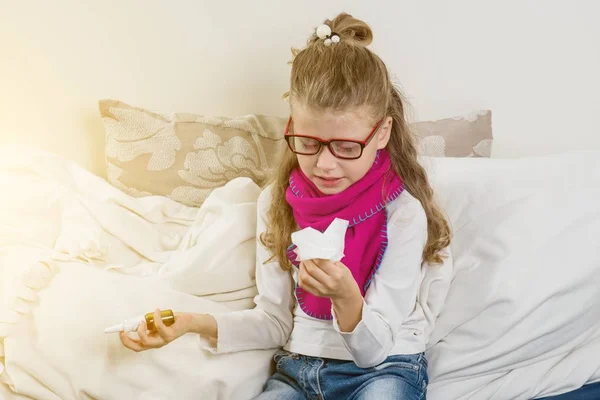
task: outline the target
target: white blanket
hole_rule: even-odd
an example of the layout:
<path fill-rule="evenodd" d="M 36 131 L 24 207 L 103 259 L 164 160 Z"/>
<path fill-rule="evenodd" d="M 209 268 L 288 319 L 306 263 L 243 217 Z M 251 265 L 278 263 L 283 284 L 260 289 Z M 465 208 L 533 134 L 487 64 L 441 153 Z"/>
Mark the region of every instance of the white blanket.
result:
<path fill-rule="evenodd" d="M 430 340 L 428 353 L 431 382 L 427 397 L 433 400 L 460 399 L 487 400 L 528 399 L 566 392 L 600 379 L 600 153 L 584 151 L 515 160 L 475 159 L 424 159 L 431 182 L 452 223 L 455 235 L 452 245 L 455 275 L 451 285 L 444 310 L 438 319 Z"/>
<path fill-rule="evenodd" d="M 255 201 L 260 190 L 248 180 L 235 180 L 213 194 L 201 209 L 190 208 L 161 197 L 133 199 L 77 166 L 44 152 L 9 150 L 0 154 L 0 260 L 3 300 L 17 298 L 16 303 L 4 303 L 0 313 L 0 381 L 0 397 L 46 399 L 247 399 L 259 392 L 270 371 L 272 351 L 265 350 L 214 356 L 201 349 L 197 335 L 188 335 L 161 349 L 136 354 L 123 347 L 115 335 L 105 336 L 102 329 L 125 318 L 161 307 L 180 311 L 215 312 L 253 307 Z M 600 381 L 600 197 L 600 152 L 578 152 L 569 154 L 513 160 L 465 159 L 423 159 L 434 188 L 456 232 L 452 246 L 455 273 L 446 304 L 431 335 L 429 400 L 475 399 L 528 399 L 572 390 L 587 382 Z M 444 270 L 430 269 L 421 292 L 434 306 L 436 297 L 445 297 L 434 285 Z M 431 320 L 440 309 L 432 306 Z"/>
<path fill-rule="evenodd" d="M 0 244 L 0 270 L 2 302 L 0 312 L 0 398 L 73 399 L 247 399 L 258 393 L 271 372 L 272 350 L 261 350 L 215 356 L 203 349 L 198 335 L 189 334 L 160 349 L 136 353 L 122 346 L 117 335 L 105 335 L 103 329 L 126 318 L 161 308 L 171 308 L 176 311 L 213 312 L 251 308 L 256 290 L 254 282 L 256 202 L 260 189 L 248 179 L 238 179 L 215 191 L 200 209 L 185 206 L 163 197 L 132 198 L 80 167 L 51 154 L 31 149 L 11 148 L 0 152 Z"/>

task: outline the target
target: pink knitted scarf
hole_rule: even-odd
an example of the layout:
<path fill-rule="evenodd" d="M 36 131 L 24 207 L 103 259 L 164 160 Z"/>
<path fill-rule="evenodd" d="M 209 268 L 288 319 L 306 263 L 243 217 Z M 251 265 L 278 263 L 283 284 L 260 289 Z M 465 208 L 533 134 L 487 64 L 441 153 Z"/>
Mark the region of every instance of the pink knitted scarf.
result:
<path fill-rule="evenodd" d="M 383 258 L 387 245 L 387 212 L 384 206 L 398 197 L 404 189 L 402 182 L 392 168 L 389 154 L 384 150 L 380 150 L 371 168 L 365 176 L 340 193 L 327 196 L 320 191 L 298 167 L 292 172 L 289 181 L 290 185 L 286 193 L 286 199 L 292 208 L 295 219 L 301 230 L 309 226 L 323 233 L 336 217 L 350 222 L 346 233 L 344 255 L 341 262 L 349 268 L 360 289 L 363 297 Z M 296 295 L 302 310 L 311 317 L 327 320 L 332 320 L 331 308 L 332 304 L 329 298 L 316 296 L 297 286 Z M 288 257 L 294 266 L 300 266 L 296 258 L 295 247 L 293 244 L 288 250 Z"/>

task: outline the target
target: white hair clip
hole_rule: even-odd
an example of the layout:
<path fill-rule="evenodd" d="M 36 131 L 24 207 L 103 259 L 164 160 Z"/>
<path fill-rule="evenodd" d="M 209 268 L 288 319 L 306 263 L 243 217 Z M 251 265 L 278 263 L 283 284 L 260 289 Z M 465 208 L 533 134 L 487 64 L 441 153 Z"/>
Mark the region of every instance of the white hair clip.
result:
<path fill-rule="evenodd" d="M 332 32 L 330 26 L 326 24 L 321 24 L 316 29 L 316 34 L 319 38 L 324 40 L 325 46 L 329 46 L 336 43 L 340 42 L 340 36 L 334 32 Z"/>

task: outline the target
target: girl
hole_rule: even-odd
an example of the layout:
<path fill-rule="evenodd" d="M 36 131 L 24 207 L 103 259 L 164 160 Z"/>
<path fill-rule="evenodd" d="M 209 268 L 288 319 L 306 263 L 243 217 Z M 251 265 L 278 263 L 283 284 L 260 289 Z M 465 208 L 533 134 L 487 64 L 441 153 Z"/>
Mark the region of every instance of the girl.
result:
<path fill-rule="evenodd" d="M 403 100 L 391 82 L 384 62 L 366 47 L 372 40 L 371 28 L 346 13 L 317 28 L 303 51 L 294 51 L 289 96 L 291 113 L 285 133 L 289 148 L 271 185 L 262 192 L 258 200 L 257 261 L 256 280 L 258 291 L 255 309 L 216 315 L 178 313 L 174 325 L 166 328 L 156 315 L 158 333 L 148 334 L 141 325 L 138 341 L 121 334 L 122 344 L 136 351 L 160 347 L 188 332 L 195 332 L 208 339 L 215 353 L 282 347 L 275 355 L 276 370 L 257 399 L 424 399 L 428 382 L 425 356 L 428 323 L 417 295 L 422 280 L 421 263 L 440 264 L 450 241 L 449 225 L 436 205 L 424 170 L 417 161 L 417 151 L 405 119 Z M 299 229 L 310 227 L 324 231 L 335 217 L 351 221 L 345 239 L 345 257 L 339 262 L 317 259 L 298 262 L 290 234 Z M 291 272 L 297 268 L 297 282 Z"/>

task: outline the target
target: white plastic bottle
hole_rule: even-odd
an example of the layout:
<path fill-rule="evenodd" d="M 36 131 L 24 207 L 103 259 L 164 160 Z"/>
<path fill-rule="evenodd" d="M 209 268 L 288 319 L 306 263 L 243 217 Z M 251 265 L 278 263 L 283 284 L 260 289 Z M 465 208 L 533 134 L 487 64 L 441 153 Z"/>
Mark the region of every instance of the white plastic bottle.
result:
<path fill-rule="evenodd" d="M 137 330 L 139 326 L 142 321 L 146 321 L 147 328 L 150 332 L 155 330 L 154 317 L 154 313 L 148 313 L 144 315 L 126 319 L 120 324 L 113 325 L 105 329 L 104 333 L 112 333 L 124 331 L 125 332 L 133 332 Z M 164 325 L 168 326 L 172 325 L 175 321 L 174 315 L 171 309 L 161 311 L 161 319 Z"/>
<path fill-rule="evenodd" d="M 124 331 L 125 332 L 133 332 L 137 330 L 141 322 L 145 320 L 144 316 L 140 316 L 136 317 L 130 318 L 124 320 L 123 323 L 119 324 L 113 325 L 105 329 L 104 333 L 112 333 Z"/>

